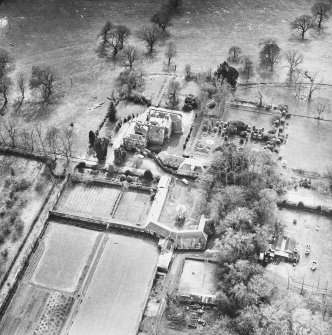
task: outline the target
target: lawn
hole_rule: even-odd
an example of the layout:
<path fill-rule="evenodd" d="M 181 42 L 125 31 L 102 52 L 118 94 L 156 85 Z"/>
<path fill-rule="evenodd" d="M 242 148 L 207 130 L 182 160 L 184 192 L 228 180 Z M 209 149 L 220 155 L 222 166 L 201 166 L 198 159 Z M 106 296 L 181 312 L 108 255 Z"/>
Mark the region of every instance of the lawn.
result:
<path fill-rule="evenodd" d="M 71 226 L 52 223 L 50 223 L 46 234 L 43 241 L 46 246 L 44 252 L 32 278 L 32 282 L 36 285 L 66 292 L 74 292 L 76 288 L 79 278 L 91 252 L 98 233 Z"/>
<path fill-rule="evenodd" d="M 172 228 L 185 229 L 196 229 L 202 214 L 203 214 L 204 210 L 201 199 L 201 193 L 195 182 L 191 181 L 186 185 L 179 179 L 173 178 L 170 185 L 164 206 L 163 207 L 159 220 L 162 223 Z M 177 214 L 177 209 L 179 205 L 185 206 L 186 210 L 185 221 L 183 224 L 179 224 L 176 220 Z"/>
<path fill-rule="evenodd" d="M 78 312 L 69 331 L 69 335 L 86 335 L 95 334 L 102 335 L 106 334 L 127 335 L 135 335 L 138 329 L 155 273 L 158 256 L 158 250 L 155 244 L 147 240 L 143 240 L 126 236 L 109 234 L 109 239 L 103 252 Z"/>

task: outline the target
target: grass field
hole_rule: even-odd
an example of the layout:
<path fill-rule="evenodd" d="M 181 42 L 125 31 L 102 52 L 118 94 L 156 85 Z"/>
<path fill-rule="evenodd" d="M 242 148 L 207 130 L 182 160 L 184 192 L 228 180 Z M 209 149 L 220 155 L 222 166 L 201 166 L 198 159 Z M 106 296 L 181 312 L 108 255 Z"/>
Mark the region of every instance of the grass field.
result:
<path fill-rule="evenodd" d="M 328 285 L 328 289 L 331 289 L 329 282 L 332 276 L 332 270 L 331 266 L 332 260 L 332 222 L 331 218 L 317 214 L 304 211 L 296 210 L 282 209 L 279 213 L 279 217 L 286 226 L 285 230 L 285 234 L 293 238 L 298 242 L 297 249 L 299 250 L 301 258 L 296 267 L 292 267 L 291 264 L 283 262 L 276 266 L 276 273 L 286 278 L 289 274 L 295 282 L 302 283 L 303 279 L 305 284 L 310 286 L 324 288 Z M 311 270 L 311 264 L 314 259 L 318 262 L 318 267 L 316 271 Z M 305 254 L 305 248 L 306 244 L 311 244 L 311 252 L 307 257 Z M 293 219 L 297 219 L 297 224 L 293 224 Z"/>
<path fill-rule="evenodd" d="M 151 287 L 155 272 L 158 255 L 158 250 L 155 244 L 146 240 L 117 235 L 110 234 L 108 242 L 104 250 L 77 315 L 69 332 L 69 335 L 86 335 L 95 334 L 102 335 L 106 334 L 127 335 L 135 335 L 137 331 L 137 327 L 141 320 L 142 314 L 145 307 L 145 303 Z"/>
<path fill-rule="evenodd" d="M 3 11 L 3 15 L 9 17 L 10 25 L 0 30 L 0 45 L 11 52 L 16 60 L 16 71 L 30 72 L 33 65 L 49 64 L 57 70 L 62 80 L 65 95 L 60 104 L 43 111 L 38 111 L 27 104 L 21 114 L 25 122 L 41 121 L 45 126 L 55 125 L 65 128 L 73 121 L 76 138 L 73 153 L 78 156 L 85 156 L 89 129 L 96 129 L 107 108 L 107 97 L 111 94 L 113 81 L 122 68 L 111 65 L 96 56 L 97 36 L 104 22 L 109 19 L 116 24 L 126 24 L 134 32 L 149 21 L 150 16 L 159 6 L 162 1 L 143 0 L 139 2 L 132 0 L 109 1 L 103 0 L 98 1 L 76 0 L 70 2 L 63 0 L 49 0 L 42 2 L 35 0 L 16 0 L 8 2 Z M 283 50 L 291 47 L 303 51 L 305 58 L 303 67 L 319 73 L 328 82 L 332 78 L 331 67 L 328 67 L 328 57 L 332 49 L 332 40 L 326 35 L 309 37 L 303 44 L 290 36 L 289 23 L 295 16 L 310 12 L 311 0 L 276 1 L 263 0 L 253 1 L 236 0 L 231 3 L 225 0 L 184 0 L 183 5 L 183 15 L 175 18 L 170 29 L 172 39 L 177 46 L 178 54 L 175 61 L 177 65 L 177 74 L 183 75 L 184 64 L 190 63 L 194 71 L 213 69 L 226 58 L 229 47 L 235 44 L 240 46 L 244 53 L 250 54 L 257 62 L 259 43 L 263 38 L 274 37 L 278 39 Z M 163 50 L 160 46 L 160 52 L 155 61 L 144 65 L 146 73 L 162 72 L 164 60 Z M 159 79 L 153 83 L 158 87 L 144 93 L 152 97 L 159 91 Z M 133 34 L 130 41 L 140 47 L 144 47 Z M 101 102 L 106 102 L 100 109 L 88 110 Z M 284 77 L 285 70 L 280 63 L 278 70 L 282 70 L 279 79 Z M 329 21 L 327 33 L 331 30 L 332 23 Z M 15 99 L 15 92 L 11 99 Z"/>
<path fill-rule="evenodd" d="M 215 263 L 205 262 L 202 260 L 186 259 L 183 268 L 178 288 L 178 292 L 181 294 L 198 294 L 196 295 L 210 294 L 212 295 L 216 293 L 217 289 L 217 285 L 216 276 L 215 272 L 217 267 Z"/>
<path fill-rule="evenodd" d="M 44 238 L 44 243 L 46 244 L 46 248 L 35 272 L 32 278 L 32 282 L 36 285 L 66 292 L 74 292 L 79 278 L 90 254 L 95 240 L 97 236 L 97 232 L 85 230 L 76 227 L 52 223 L 50 223 L 47 234 Z"/>
<path fill-rule="evenodd" d="M 289 123 L 288 129 L 287 131 L 289 135 L 286 145 L 282 146 L 280 154 L 288 163 L 288 167 L 318 172 L 324 175 L 327 171 L 327 168 L 332 166 L 332 152 L 331 148 L 332 138 L 332 122 L 321 120 L 312 119 L 297 117 L 292 117 Z"/>

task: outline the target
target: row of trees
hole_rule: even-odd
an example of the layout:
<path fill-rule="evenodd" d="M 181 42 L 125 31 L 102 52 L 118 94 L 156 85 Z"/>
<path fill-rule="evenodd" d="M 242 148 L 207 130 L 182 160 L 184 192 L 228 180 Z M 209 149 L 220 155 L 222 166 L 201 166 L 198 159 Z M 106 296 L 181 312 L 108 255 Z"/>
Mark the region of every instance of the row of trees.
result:
<path fill-rule="evenodd" d="M 217 324 L 208 331 L 208 335 L 221 334 L 243 335 L 262 334 L 291 334 L 309 330 L 314 333 L 328 334 L 330 330 L 329 325 L 324 319 L 326 315 L 322 312 L 327 302 L 321 302 L 322 308 L 314 310 L 299 295 L 286 293 L 265 276 L 263 267 L 257 263 L 257 254 L 266 248 L 270 235 L 283 229 L 278 219 L 276 202 L 278 198 L 285 190 L 287 183 L 279 167 L 276 156 L 268 151 L 256 151 L 247 146 L 240 149 L 234 143 L 224 144 L 216 150 L 210 167 L 202 179 L 201 184 L 206 196 L 210 214 L 214 218 L 216 242 L 214 247 L 218 254 L 218 268 L 219 288 L 217 297 L 220 316 Z M 302 311 L 307 317 L 305 321 L 297 319 Z"/>
<path fill-rule="evenodd" d="M 300 65 L 304 62 L 304 57 L 302 53 L 293 49 L 288 50 L 283 53 L 276 40 L 272 39 L 267 39 L 260 44 L 261 48 L 259 54 L 259 70 L 266 70 L 271 72 L 275 71 L 275 66 L 283 59 L 285 62 L 284 68 L 287 68 L 287 84 L 293 87 L 295 96 L 299 98 L 311 101 L 314 93 L 319 87 L 322 82 L 318 77 L 316 73 L 311 73 L 307 70 L 300 69 Z M 232 46 L 229 50 L 228 61 L 237 64 L 241 66 L 240 71 L 241 75 L 248 81 L 254 75 L 255 69 L 254 64 L 249 55 L 242 55 L 242 49 L 238 46 Z"/>
<path fill-rule="evenodd" d="M 14 118 L 6 117 L 0 125 L 0 145 L 2 145 L 10 148 L 23 150 L 30 153 L 39 152 L 45 157 L 52 156 L 55 158 L 60 155 L 66 157 L 67 161 L 72 154 L 73 140 L 73 132 L 72 127 L 63 130 L 56 127 L 50 127 L 46 129 L 39 123 L 34 124 L 32 127 L 28 126 L 23 126 L 17 122 Z"/>
<path fill-rule="evenodd" d="M 171 18 L 179 12 L 180 4 L 180 0 L 169 0 L 166 4 L 162 5 L 158 11 L 153 14 L 150 20 L 153 25 L 147 25 L 138 30 L 135 34 L 138 39 L 145 43 L 146 47 L 146 51 L 144 52 L 140 50 L 135 46 L 127 43 L 132 33 L 128 27 L 124 25 L 115 25 L 109 21 L 106 22 L 98 36 L 101 37 L 100 52 L 102 56 L 108 56 L 108 49 L 110 49 L 111 57 L 113 61 L 121 60 L 124 65 L 132 68 L 134 63 L 142 60 L 143 56 L 151 56 L 155 53 L 157 45 L 169 37 L 169 33 L 167 29 L 171 24 Z M 174 46 L 170 45 L 168 49 L 169 60 L 174 56 Z"/>
<path fill-rule="evenodd" d="M 21 106 L 25 98 L 27 90 L 30 88 L 33 94 L 44 103 L 48 103 L 52 102 L 59 92 L 60 86 L 59 78 L 58 77 L 54 70 L 47 66 L 32 66 L 31 75 L 29 79 L 23 72 L 18 73 L 15 79 L 15 83 L 17 90 L 21 96 L 18 106 L 19 108 Z M 0 94 L 2 94 L 3 102 L 0 112 L 0 114 L 4 114 L 4 110 L 6 109 L 11 91 L 13 90 L 14 83 L 9 74 L 15 69 L 15 63 L 13 57 L 4 49 L 0 49 Z"/>

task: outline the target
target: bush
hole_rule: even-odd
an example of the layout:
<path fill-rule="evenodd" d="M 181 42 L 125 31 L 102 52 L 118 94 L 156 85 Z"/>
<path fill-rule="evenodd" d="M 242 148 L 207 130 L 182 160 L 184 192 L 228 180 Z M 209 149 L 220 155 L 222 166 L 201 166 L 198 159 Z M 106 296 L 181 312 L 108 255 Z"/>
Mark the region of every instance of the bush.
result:
<path fill-rule="evenodd" d="M 122 182 L 126 180 L 127 178 L 125 174 L 122 174 L 120 177 L 120 182 Z"/>
<path fill-rule="evenodd" d="M 18 178 L 20 179 L 17 179 L 12 183 L 11 188 L 12 191 L 16 192 L 20 191 L 21 192 L 26 190 L 27 189 L 31 186 L 31 182 L 23 178 Z"/>
<path fill-rule="evenodd" d="M 147 169 L 149 170 L 145 170 L 144 174 L 144 178 L 149 181 L 152 181 L 153 179 L 153 175 L 151 171 L 152 170 Z"/>
<path fill-rule="evenodd" d="M 131 175 L 131 171 L 130 170 L 126 170 L 124 174 L 127 176 L 130 176 Z"/>
<path fill-rule="evenodd" d="M 127 176 L 126 181 L 127 179 L 128 184 L 129 183 L 133 182 L 133 178 L 131 176 Z"/>
<path fill-rule="evenodd" d="M 208 131 L 208 127 L 205 123 L 202 127 L 202 131 L 205 132 L 207 132 Z"/>
<path fill-rule="evenodd" d="M 302 201 L 298 201 L 300 202 L 297 204 L 297 207 L 302 208 L 304 208 L 304 203 Z"/>

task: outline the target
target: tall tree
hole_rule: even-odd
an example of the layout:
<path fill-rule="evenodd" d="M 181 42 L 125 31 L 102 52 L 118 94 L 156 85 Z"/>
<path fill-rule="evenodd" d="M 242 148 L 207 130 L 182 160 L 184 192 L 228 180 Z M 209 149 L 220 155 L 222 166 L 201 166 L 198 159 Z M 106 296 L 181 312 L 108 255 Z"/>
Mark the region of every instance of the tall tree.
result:
<path fill-rule="evenodd" d="M 228 56 L 228 61 L 235 63 L 238 63 L 240 60 L 240 56 L 242 51 L 240 47 L 236 46 L 232 46 L 229 50 L 228 52 L 229 58 Z"/>
<path fill-rule="evenodd" d="M 39 66 L 32 66 L 32 72 L 29 84 L 30 88 L 34 91 L 40 93 L 43 102 L 48 103 L 54 98 L 58 90 L 59 86 L 59 80 L 57 75 L 54 70 L 47 66 L 43 67 Z"/>
<path fill-rule="evenodd" d="M 317 73 L 310 73 L 307 71 L 305 71 L 304 73 L 305 79 L 306 77 L 309 81 L 309 89 L 307 97 L 307 101 L 310 102 L 312 98 L 313 93 L 317 90 L 318 90 L 321 84 L 322 84 L 322 80 L 317 80 Z"/>
<path fill-rule="evenodd" d="M 108 118 L 110 122 L 115 122 L 117 119 L 117 110 L 115 104 L 113 100 L 111 100 L 111 101 L 108 108 Z"/>
<path fill-rule="evenodd" d="M 330 11 L 331 11 L 331 5 L 323 2 L 317 2 L 319 3 L 315 3 L 311 8 L 312 13 L 315 20 L 316 19 L 318 21 L 317 25 L 319 32 L 322 28 L 322 23 L 328 20 Z"/>
<path fill-rule="evenodd" d="M 163 33 L 165 33 L 168 26 L 169 27 L 171 24 L 171 14 L 168 8 L 162 7 L 161 10 L 158 11 L 153 14 L 151 18 L 151 22 L 155 24 L 161 29 Z"/>
<path fill-rule="evenodd" d="M 20 74 L 19 72 L 16 78 L 16 84 L 18 89 L 21 94 L 21 101 L 22 103 L 25 97 L 25 93 L 27 86 L 27 79 L 24 73 L 21 72 Z"/>
<path fill-rule="evenodd" d="M 113 24 L 109 21 L 107 21 L 102 28 L 100 33 L 99 34 L 102 38 L 102 45 L 105 46 L 108 42 L 108 35 L 112 28 L 113 28 Z"/>
<path fill-rule="evenodd" d="M 9 77 L 5 76 L 4 76 L 0 78 L 0 93 L 3 95 L 4 101 L 3 105 L 0 111 L 0 114 L 3 115 L 5 109 L 8 103 L 8 96 L 12 86 L 12 81 Z"/>
<path fill-rule="evenodd" d="M 250 78 L 254 75 L 254 66 L 253 62 L 249 56 L 245 55 L 241 57 L 241 62 L 242 66 L 241 70 L 241 74 L 247 81 L 248 82 Z"/>
<path fill-rule="evenodd" d="M 295 50 L 287 50 L 285 54 L 285 58 L 287 62 L 288 63 L 284 66 L 287 67 L 289 69 L 288 74 L 288 80 L 290 85 L 292 85 L 293 81 L 293 76 L 294 72 L 303 61 L 304 58 L 302 54 L 299 52 Z"/>
<path fill-rule="evenodd" d="M 8 74 L 12 69 L 14 64 L 14 61 L 10 54 L 4 49 L 0 48 L 0 79 L 4 76 Z"/>
<path fill-rule="evenodd" d="M 139 61 L 141 56 L 141 54 L 137 47 L 136 47 L 132 45 L 128 45 L 124 47 L 121 53 L 121 57 L 123 61 L 124 66 L 129 66 L 130 69 L 132 69 L 135 62 Z"/>
<path fill-rule="evenodd" d="M 165 55 L 167 59 L 167 64 L 169 68 L 171 64 L 171 60 L 175 57 L 177 53 L 176 46 L 173 42 L 169 42 L 166 47 Z"/>
<path fill-rule="evenodd" d="M 127 26 L 123 25 L 119 25 L 118 27 L 117 25 L 117 33 L 120 44 L 120 50 L 122 50 L 124 46 L 124 44 L 128 39 L 131 34 L 131 32 L 129 28 Z"/>
<path fill-rule="evenodd" d="M 315 25 L 312 16 L 308 15 L 302 15 L 290 23 L 291 30 L 296 30 L 300 32 L 301 34 L 301 39 L 304 40 L 305 34 L 308 30 L 312 29 Z"/>
<path fill-rule="evenodd" d="M 273 39 L 269 39 L 264 41 L 261 45 L 262 45 L 259 56 L 260 56 L 260 65 L 264 68 L 269 68 L 271 72 L 274 71 L 274 67 L 278 62 L 279 61 L 281 56 L 280 55 L 281 50 L 277 43 L 277 41 Z"/>
<path fill-rule="evenodd" d="M 155 51 L 155 47 L 157 44 L 161 39 L 161 33 L 160 29 L 155 26 L 146 26 L 148 27 L 143 27 L 138 33 L 138 37 L 146 44 L 147 48 L 147 53 L 148 55 L 152 55 Z"/>

